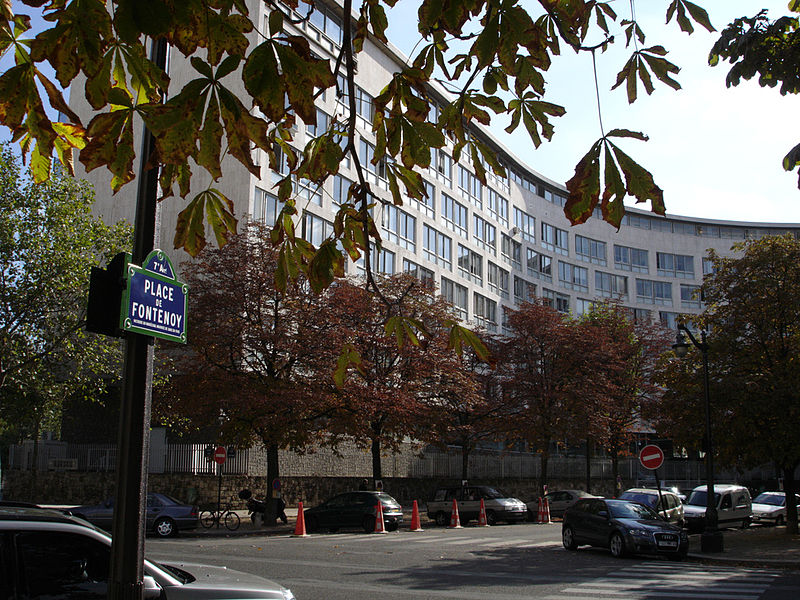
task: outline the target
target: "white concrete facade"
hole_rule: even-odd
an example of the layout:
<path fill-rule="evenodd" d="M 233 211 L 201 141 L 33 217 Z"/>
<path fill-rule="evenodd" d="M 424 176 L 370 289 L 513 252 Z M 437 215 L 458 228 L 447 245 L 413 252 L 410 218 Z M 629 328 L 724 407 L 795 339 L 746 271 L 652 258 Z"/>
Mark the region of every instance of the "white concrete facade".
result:
<path fill-rule="evenodd" d="M 562 210 L 567 193 L 564 186 L 538 173 L 483 129 L 473 131 L 497 151 L 509 174 L 507 180 L 490 175 L 486 187 L 474 179 L 474 170 L 466 158 L 456 165 L 447 147 L 425 176 L 431 196 L 426 204 L 408 200 L 401 209 L 388 204 L 376 206 L 375 219 L 383 238 L 383 253 L 376 257 L 376 269 L 388 272 L 415 270 L 418 275 L 433 278 L 443 295 L 456 304 L 465 320 L 501 332 L 504 306 L 513 306 L 526 298 L 526 290 L 549 299 L 560 310 L 581 314 L 592 302 L 611 297 L 636 311 L 637 318 L 651 317 L 674 329 L 678 313 L 697 313 L 702 309 L 693 292 L 701 283 L 709 247 L 727 255 L 733 242 L 774 233 L 800 234 L 800 224 L 781 224 L 716 221 L 675 216 L 662 217 L 630 208 L 619 231 L 595 216 L 583 225 L 571 227 Z M 275 198 L 272 187 L 278 177 L 269 168 L 265 154 L 256 149 L 254 157 L 263 174 L 256 178 L 235 160 L 225 160 L 222 180 L 214 185 L 234 201 L 237 218 L 275 219 Z M 340 175 L 327 181 L 323 189 L 304 189 L 297 206 L 303 213 L 302 236 L 318 244 L 329 232 L 337 207 L 335 199 L 342 182 L 357 180 L 348 164 L 341 165 Z M 368 41 L 358 59 L 357 83 L 367 101 L 378 94 L 405 59 L 399 52 L 376 41 Z M 333 5 L 316 11 L 311 22 L 298 24 L 297 31 L 308 37 L 316 55 L 335 58 L 341 11 Z M 85 176 L 97 187 L 98 212 L 108 219 L 133 218 L 135 183 L 129 185 L 115 197 L 111 197 L 108 174 L 99 170 Z M 177 215 L 186 203 L 173 197 L 161 206 L 161 247 L 168 250 L 176 264 L 188 257 L 171 249 Z M 195 73 L 181 54 L 173 51 L 168 60 L 174 95 Z M 329 118 L 346 115 L 347 108 L 329 89 L 318 103 L 318 110 Z M 268 8 L 259 0 L 247 0 L 254 23 L 266 24 Z M 388 200 L 387 184 L 376 167 L 369 176 L 374 192 Z M 359 117 L 358 146 L 375 142 L 368 120 Z M 296 147 L 303 148 L 312 133 L 299 119 L 295 137 Z M 80 115 L 91 115 L 81 93 L 71 94 L 71 103 Z M 209 183 L 207 174 L 198 175 L 194 193 Z M 358 265 L 348 264 L 348 273 L 357 274 Z"/>

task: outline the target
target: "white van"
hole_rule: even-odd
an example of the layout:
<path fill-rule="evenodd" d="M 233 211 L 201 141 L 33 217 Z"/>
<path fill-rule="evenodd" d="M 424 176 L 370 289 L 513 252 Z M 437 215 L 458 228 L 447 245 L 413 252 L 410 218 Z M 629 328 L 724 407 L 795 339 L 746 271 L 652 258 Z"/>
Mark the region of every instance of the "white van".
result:
<path fill-rule="evenodd" d="M 752 520 L 752 505 L 750 493 L 746 487 L 733 484 L 716 484 L 714 488 L 718 518 L 718 527 L 722 528 L 729 527 L 748 527 Z M 684 507 L 684 515 L 687 526 L 691 531 L 702 531 L 705 524 L 705 515 L 707 504 L 707 486 L 703 485 L 695 488 L 689 496 Z"/>

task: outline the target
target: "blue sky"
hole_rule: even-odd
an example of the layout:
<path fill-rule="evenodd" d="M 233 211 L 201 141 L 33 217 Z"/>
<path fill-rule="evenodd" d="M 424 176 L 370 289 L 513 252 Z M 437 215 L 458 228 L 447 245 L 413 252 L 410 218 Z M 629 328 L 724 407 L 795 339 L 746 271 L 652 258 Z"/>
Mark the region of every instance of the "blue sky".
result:
<path fill-rule="evenodd" d="M 651 172 L 664 192 L 668 213 L 705 218 L 800 223 L 800 192 L 797 188 L 797 173 L 786 173 L 780 165 L 785 154 L 800 141 L 800 130 L 795 126 L 798 97 L 782 97 L 776 89 L 762 89 L 753 80 L 731 89 L 725 88 L 726 65 L 710 68 L 706 56 L 718 35 L 698 28 L 692 36 L 682 33 L 674 23 L 664 27 L 667 0 L 641 0 L 636 3 L 637 17 L 648 37 L 644 46 L 664 45 L 670 52 L 666 58 L 682 68 L 677 77 L 683 88 L 677 92 L 661 84 L 650 97 L 640 90 L 639 100 L 629 106 L 623 89 L 610 91 L 618 71 L 631 53 L 624 48 L 624 36 L 618 36 L 614 49 L 597 55 L 603 120 L 606 131 L 619 126 L 644 132 L 651 138 L 648 142 L 626 141 L 621 144 L 624 150 Z M 556 132 L 552 141 L 535 150 L 522 128 L 510 136 L 503 131 L 504 123 L 494 127 L 494 135 L 540 173 L 562 184 L 572 176 L 576 162 L 600 136 L 590 54 L 576 55 L 570 50 L 563 53 L 548 75 L 548 100 L 564 105 L 568 115 L 556 120 Z M 767 8 L 772 19 L 787 14 L 786 0 L 694 0 L 707 9 L 717 31 L 739 16 L 754 16 L 761 8 Z M 409 53 L 417 41 L 414 0 L 400 0 L 388 37 L 404 52 Z M 630 4 L 627 0 L 614 3 L 616 12 L 626 18 L 630 18 Z M 535 2 L 530 0 L 524 4 L 533 12 Z"/>

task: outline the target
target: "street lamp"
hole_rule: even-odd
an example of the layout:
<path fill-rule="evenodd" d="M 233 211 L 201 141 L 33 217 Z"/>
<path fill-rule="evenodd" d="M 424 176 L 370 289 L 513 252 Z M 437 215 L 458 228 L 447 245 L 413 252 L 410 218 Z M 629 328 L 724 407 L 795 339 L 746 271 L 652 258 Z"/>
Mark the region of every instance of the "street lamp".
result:
<path fill-rule="evenodd" d="M 714 472 L 709 385 L 708 362 L 708 346 L 705 330 L 701 330 L 699 342 L 687 327 L 679 323 L 675 343 L 672 347 L 678 357 L 685 357 L 688 352 L 689 346 L 685 339 L 684 332 L 693 345 L 701 352 L 703 361 L 704 396 L 705 412 L 707 497 L 705 519 L 705 528 L 701 535 L 701 552 L 723 552 L 723 534 L 718 528 L 718 518 L 714 488 Z"/>

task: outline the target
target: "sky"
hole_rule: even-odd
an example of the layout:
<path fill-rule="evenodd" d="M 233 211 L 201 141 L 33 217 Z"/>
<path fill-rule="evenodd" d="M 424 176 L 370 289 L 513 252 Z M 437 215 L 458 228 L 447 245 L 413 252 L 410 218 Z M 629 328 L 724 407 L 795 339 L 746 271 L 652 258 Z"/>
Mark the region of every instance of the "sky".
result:
<path fill-rule="evenodd" d="M 691 36 L 681 32 L 674 20 L 665 27 L 667 0 L 640 0 L 635 3 L 636 16 L 647 36 L 644 46 L 663 45 L 670 53 L 665 57 L 682 69 L 676 78 L 683 88 L 677 92 L 661 83 L 650 97 L 640 88 L 638 101 L 629 106 L 623 86 L 610 92 L 618 72 L 633 50 L 624 48 L 624 35 L 617 35 L 613 50 L 597 56 L 604 129 L 625 128 L 646 133 L 650 141 L 623 140 L 618 145 L 653 174 L 656 184 L 663 189 L 668 214 L 714 219 L 785 223 L 800 223 L 800 193 L 797 173 L 783 171 L 782 159 L 800 140 L 795 110 L 800 104 L 800 98 L 782 95 L 774 88 L 760 88 L 754 79 L 735 88 L 725 88 L 728 62 L 713 68 L 707 65 L 708 52 L 719 35 L 698 27 Z M 563 49 L 547 76 L 547 100 L 565 106 L 568 114 L 555 120 L 555 135 L 536 150 L 522 127 L 510 135 L 503 131 L 504 121 L 493 128 L 493 135 L 536 171 L 561 184 L 573 176 L 574 166 L 600 136 L 591 54 L 585 52 L 579 54 Z M 694 0 L 708 10 L 713 25 L 719 32 L 736 17 L 755 15 L 762 8 L 767 8 L 771 19 L 788 14 L 786 0 Z M 417 41 L 414 0 L 401 0 L 390 18 L 389 40 L 408 55 Z M 613 2 L 615 10 L 622 18 L 630 18 L 630 1 Z M 534 0 L 522 0 L 530 11 L 534 11 Z M 587 39 L 587 46 L 601 41 Z M 637 206 L 649 210 L 649 204 Z"/>

